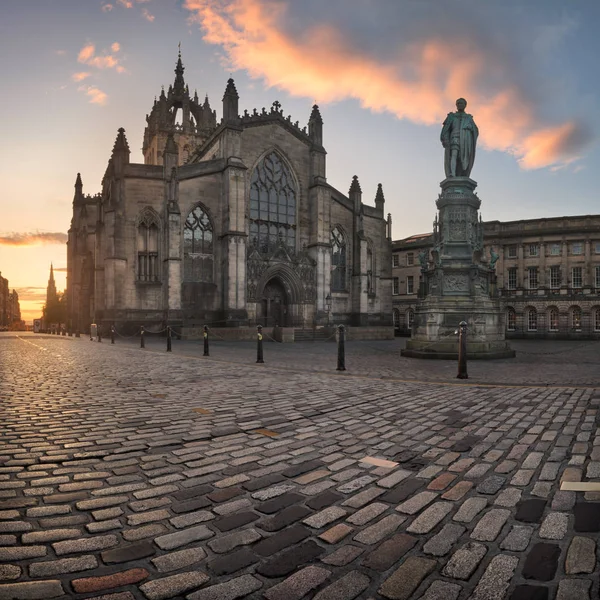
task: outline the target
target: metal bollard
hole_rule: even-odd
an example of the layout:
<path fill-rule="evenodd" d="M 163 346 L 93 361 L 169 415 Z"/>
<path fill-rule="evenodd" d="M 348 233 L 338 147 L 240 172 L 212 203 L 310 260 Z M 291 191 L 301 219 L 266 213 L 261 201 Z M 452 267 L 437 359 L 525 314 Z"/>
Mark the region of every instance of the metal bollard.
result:
<path fill-rule="evenodd" d="M 101 335 L 101 328 L 102 327 L 98 326 L 97 335 L 97 341 L 99 344 L 102 340 Z"/>
<path fill-rule="evenodd" d="M 113 326 L 111 326 L 111 344 L 115 344 L 115 327 Z"/>
<path fill-rule="evenodd" d="M 171 330 L 171 329 L 168 325 L 167 328 L 167 352 L 171 352 L 172 350 Z"/>
<path fill-rule="evenodd" d="M 258 324 L 257 329 L 257 358 L 256 363 L 264 363 L 263 356 L 263 343 L 262 326 Z"/>
<path fill-rule="evenodd" d="M 345 329 L 343 325 L 338 325 L 338 350 L 337 369 L 335 370 L 341 371 L 345 371 Z"/>
<path fill-rule="evenodd" d="M 458 336 L 459 334 L 458 347 L 458 371 L 457 378 L 462 379 L 468 379 L 467 366 L 467 324 L 465 321 L 461 321 L 459 325 Z"/>
<path fill-rule="evenodd" d="M 205 325 L 203 329 L 204 347 L 204 352 L 203 356 L 209 356 L 209 346 L 208 331 L 208 327 Z"/>
<path fill-rule="evenodd" d="M 145 348 L 144 330 L 144 326 L 141 326 L 140 336 L 140 346 L 141 348 Z"/>

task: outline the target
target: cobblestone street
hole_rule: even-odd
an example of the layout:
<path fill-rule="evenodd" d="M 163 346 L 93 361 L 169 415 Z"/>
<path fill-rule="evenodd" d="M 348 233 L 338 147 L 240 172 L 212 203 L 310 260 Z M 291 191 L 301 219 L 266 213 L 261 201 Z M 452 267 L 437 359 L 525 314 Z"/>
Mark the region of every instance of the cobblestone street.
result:
<path fill-rule="evenodd" d="M 279 600 L 421 599 L 426 600 L 582 600 L 599 598 L 597 541 L 600 530 L 600 492 L 560 491 L 560 481 L 600 481 L 600 344 L 596 342 L 514 342 L 517 359 L 469 363 L 469 382 L 457 384 L 455 362 L 414 360 L 399 357 L 403 341 L 347 343 L 346 373 L 337 373 L 335 343 L 265 344 L 265 365 L 256 365 L 254 343 L 213 343 L 210 358 L 202 358 L 202 343 L 173 341 L 173 353 L 164 352 L 164 339 L 150 339 L 144 351 L 137 340 L 93 343 L 87 339 L 27 334 L 0 334 L 0 599 L 101 598 L 105 600 L 151 599 L 229 600 L 245 598 Z"/>

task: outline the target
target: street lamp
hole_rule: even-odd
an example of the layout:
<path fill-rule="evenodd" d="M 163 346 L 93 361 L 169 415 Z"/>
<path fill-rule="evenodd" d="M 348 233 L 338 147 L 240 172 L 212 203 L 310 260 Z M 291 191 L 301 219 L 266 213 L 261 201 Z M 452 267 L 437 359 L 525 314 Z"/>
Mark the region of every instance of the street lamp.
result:
<path fill-rule="evenodd" d="M 325 299 L 326 306 L 328 315 L 328 321 L 327 319 L 328 326 L 330 323 L 330 316 L 332 305 L 332 298 L 330 294 L 328 294 Z"/>

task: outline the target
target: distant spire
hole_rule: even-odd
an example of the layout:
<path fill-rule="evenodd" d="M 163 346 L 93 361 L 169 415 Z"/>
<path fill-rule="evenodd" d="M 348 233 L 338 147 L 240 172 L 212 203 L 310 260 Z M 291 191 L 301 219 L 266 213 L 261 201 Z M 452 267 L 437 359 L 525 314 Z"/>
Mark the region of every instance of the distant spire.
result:
<path fill-rule="evenodd" d="M 51 261 L 51 267 L 50 272 L 49 283 L 53 283 L 54 284 L 53 264 Z"/>
<path fill-rule="evenodd" d="M 74 204 L 78 202 L 83 196 L 83 194 L 82 190 L 83 186 L 81 177 L 80 173 L 77 173 L 76 180 L 75 185 L 74 183 L 75 191 L 73 202 Z"/>
<path fill-rule="evenodd" d="M 239 117 L 238 104 L 239 96 L 235 86 L 234 80 L 230 78 L 227 83 L 223 98 L 223 119 L 224 123 L 237 121 Z"/>
<path fill-rule="evenodd" d="M 126 137 L 124 128 L 118 128 L 118 133 L 113 149 L 113 154 L 120 152 L 124 152 L 129 155 L 130 151 Z"/>
<path fill-rule="evenodd" d="M 362 192 L 358 179 L 359 178 L 355 175 L 354 174 L 352 181 L 349 191 L 349 194 L 358 193 L 362 193 Z"/>
<path fill-rule="evenodd" d="M 375 200 L 376 205 L 378 202 L 384 204 L 385 200 L 381 183 L 378 183 L 377 191 L 376 193 Z"/>
<path fill-rule="evenodd" d="M 183 75 L 184 73 L 184 69 L 181 58 L 181 50 L 179 45 L 178 61 L 175 70 L 176 75 L 174 84 L 173 88 L 176 93 L 183 93 L 185 89 L 185 84 Z"/>

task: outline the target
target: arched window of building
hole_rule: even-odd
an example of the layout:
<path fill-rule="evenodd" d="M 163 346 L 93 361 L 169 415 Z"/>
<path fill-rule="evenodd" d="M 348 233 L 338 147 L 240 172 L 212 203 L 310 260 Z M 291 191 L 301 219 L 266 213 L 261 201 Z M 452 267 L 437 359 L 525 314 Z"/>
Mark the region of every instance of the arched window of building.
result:
<path fill-rule="evenodd" d="M 594 330 L 596 332 L 600 332 L 600 308 L 596 307 L 593 312 L 593 316 Z"/>
<path fill-rule="evenodd" d="M 394 328 L 399 328 L 400 326 L 400 311 L 397 309 L 393 309 L 393 324 Z"/>
<path fill-rule="evenodd" d="M 582 327 L 582 309 L 578 306 L 573 306 L 571 309 L 571 325 L 573 330 L 580 331 Z"/>
<path fill-rule="evenodd" d="M 551 307 L 548 312 L 548 330 L 551 332 L 555 332 L 559 331 L 559 310 L 555 307 Z"/>
<path fill-rule="evenodd" d="M 137 280 L 143 282 L 155 282 L 159 281 L 159 262 L 158 257 L 160 224 L 158 216 L 152 210 L 146 210 L 142 214 L 138 222 L 137 233 Z"/>
<path fill-rule="evenodd" d="M 207 213 L 199 204 L 189 214 L 184 225 L 184 281 L 191 282 L 202 282 L 213 283 L 214 245 L 213 227 Z"/>
<path fill-rule="evenodd" d="M 510 331 L 515 331 L 516 329 L 516 313 L 514 309 L 512 308 L 508 308 L 506 313 L 507 321 L 507 330 Z"/>
<path fill-rule="evenodd" d="M 373 250 L 370 242 L 367 247 L 367 288 L 368 294 L 375 294 L 374 277 L 374 261 Z"/>
<path fill-rule="evenodd" d="M 280 240 L 291 250 L 295 252 L 296 240 L 296 187 L 290 171 L 276 152 L 272 152 L 262 159 L 253 172 L 250 185 L 250 244 L 256 246 L 261 253 L 268 253 L 275 249 Z"/>
<path fill-rule="evenodd" d="M 532 307 L 527 310 L 527 321 L 528 331 L 537 331 L 537 327 L 538 319 L 537 310 Z"/>
<path fill-rule="evenodd" d="M 409 330 L 412 330 L 413 325 L 414 321 L 414 311 L 413 309 L 409 309 L 406 314 L 406 318 Z"/>
<path fill-rule="evenodd" d="M 347 247 L 345 238 L 339 227 L 335 227 L 331 232 L 332 257 L 331 268 L 331 287 L 332 291 L 346 291 L 346 272 L 347 266 L 346 259 L 347 253 L 346 249 Z"/>

